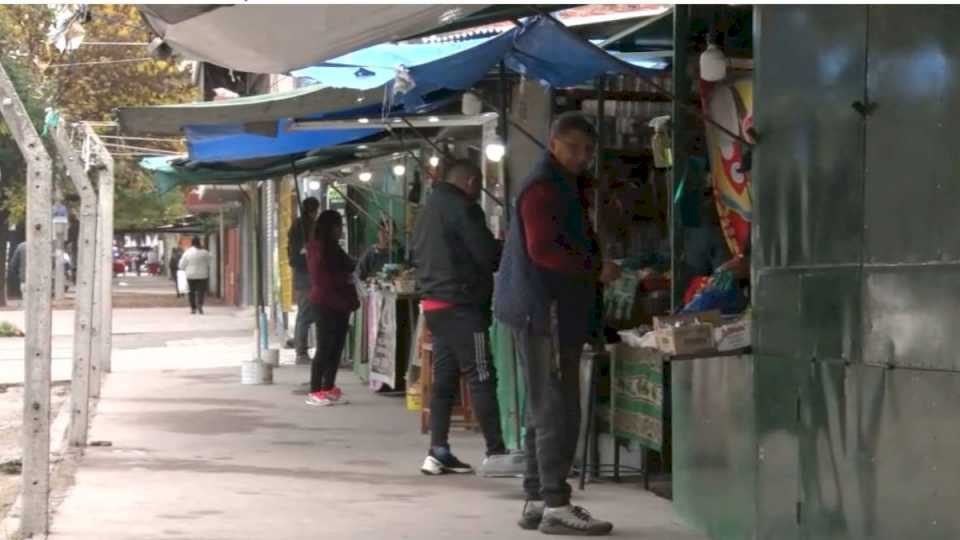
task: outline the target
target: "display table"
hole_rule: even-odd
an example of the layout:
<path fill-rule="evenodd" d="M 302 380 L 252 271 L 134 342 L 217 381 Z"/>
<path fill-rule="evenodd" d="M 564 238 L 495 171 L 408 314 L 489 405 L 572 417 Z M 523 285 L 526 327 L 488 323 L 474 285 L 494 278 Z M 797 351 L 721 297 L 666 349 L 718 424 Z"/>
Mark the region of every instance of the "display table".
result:
<path fill-rule="evenodd" d="M 616 347 L 611 359 L 611 388 L 608 415 L 610 428 L 615 437 L 630 441 L 655 451 L 663 451 L 664 380 L 663 373 L 664 355 L 656 350 L 636 348 L 620 343 Z"/>
<path fill-rule="evenodd" d="M 370 287 L 363 291 L 361 297 L 361 308 L 355 316 L 354 333 L 351 341 L 354 370 L 361 379 L 368 383 L 371 389 L 378 391 L 398 391 L 404 389 L 404 379 L 416 328 L 419 298 L 412 294 L 400 294 L 384 288 Z"/>

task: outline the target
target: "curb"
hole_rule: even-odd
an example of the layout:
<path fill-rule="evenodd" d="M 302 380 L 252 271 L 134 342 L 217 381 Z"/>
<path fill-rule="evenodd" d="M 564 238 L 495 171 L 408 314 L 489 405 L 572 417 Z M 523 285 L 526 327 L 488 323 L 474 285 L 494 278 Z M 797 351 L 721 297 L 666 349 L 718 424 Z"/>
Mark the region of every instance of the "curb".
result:
<path fill-rule="evenodd" d="M 50 482 L 50 492 L 47 496 L 51 502 L 49 512 L 49 518 L 52 523 L 53 509 L 53 485 L 57 470 L 70 450 L 68 442 L 68 434 L 71 416 L 71 406 L 69 397 L 61 407 L 51 426 L 51 436 L 50 461 L 51 465 Z M 5 539 L 11 540 L 19 538 L 22 509 L 22 488 L 14 503 L 10 508 L 6 516 L 0 523 L 0 531 Z M 91 400 L 90 413 L 95 411 L 96 400 Z M 91 413 L 91 424 L 93 415 Z"/>

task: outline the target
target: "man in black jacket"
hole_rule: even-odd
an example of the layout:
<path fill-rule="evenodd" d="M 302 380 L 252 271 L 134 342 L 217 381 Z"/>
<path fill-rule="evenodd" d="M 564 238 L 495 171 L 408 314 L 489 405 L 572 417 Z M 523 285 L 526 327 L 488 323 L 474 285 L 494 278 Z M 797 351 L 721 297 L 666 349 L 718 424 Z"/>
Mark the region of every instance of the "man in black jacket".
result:
<path fill-rule="evenodd" d="M 450 450 L 448 440 L 451 413 L 461 373 L 468 379 L 475 412 L 483 432 L 487 448 L 484 468 L 494 469 L 509 460 L 502 435 L 496 392 L 496 375 L 490 352 L 488 333 L 494 275 L 499 255 L 499 246 L 486 225 L 484 213 L 477 202 L 482 189 L 482 174 L 478 167 L 468 161 L 456 161 L 448 168 L 444 180 L 436 185 L 419 217 L 413 237 L 413 257 L 424 316 L 433 335 L 434 353 L 434 372 L 431 404 L 431 447 L 421 469 L 424 474 L 471 473 L 473 468 L 457 459 Z"/>
<path fill-rule="evenodd" d="M 318 200 L 313 197 L 307 197 L 303 202 L 301 208 L 301 217 L 294 222 L 288 233 L 288 261 L 294 272 L 294 298 L 297 304 L 297 314 L 295 326 L 293 345 L 296 352 L 296 364 L 310 364 L 311 360 L 308 354 L 308 332 L 313 321 L 309 298 L 310 284 L 310 278 L 307 266 L 305 245 L 314 225 L 320 205 Z"/>

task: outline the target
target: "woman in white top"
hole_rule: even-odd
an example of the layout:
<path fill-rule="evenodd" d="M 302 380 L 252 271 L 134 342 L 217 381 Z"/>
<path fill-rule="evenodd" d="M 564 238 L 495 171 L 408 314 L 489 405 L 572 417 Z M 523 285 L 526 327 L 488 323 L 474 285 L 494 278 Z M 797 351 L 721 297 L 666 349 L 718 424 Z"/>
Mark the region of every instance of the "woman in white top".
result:
<path fill-rule="evenodd" d="M 189 285 L 189 297 L 191 313 L 204 314 L 203 308 L 205 295 L 207 290 L 210 271 L 210 253 L 203 248 L 199 237 L 193 237 L 192 246 L 182 256 L 179 263 L 179 269 L 184 271 Z"/>

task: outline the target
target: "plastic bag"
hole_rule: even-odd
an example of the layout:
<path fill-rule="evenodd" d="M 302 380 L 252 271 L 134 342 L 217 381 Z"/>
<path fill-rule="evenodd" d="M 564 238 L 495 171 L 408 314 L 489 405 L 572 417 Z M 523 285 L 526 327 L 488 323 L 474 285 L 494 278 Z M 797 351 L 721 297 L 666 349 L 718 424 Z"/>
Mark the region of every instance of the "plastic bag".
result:
<path fill-rule="evenodd" d="M 707 283 L 679 313 L 683 314 L 714 310 L 718 310 L 725 314 L 738 313 L 743 310 L 744 306 L 734 280 L 732 272 L 728 270 L 721 270 L 714 274 Z"/>
<path fill-rule="evenodd" d="M 177 270 L 177 289 L 180 294 L 189 294 L 189 287 L 187 278 L 185 270 Z"/>

